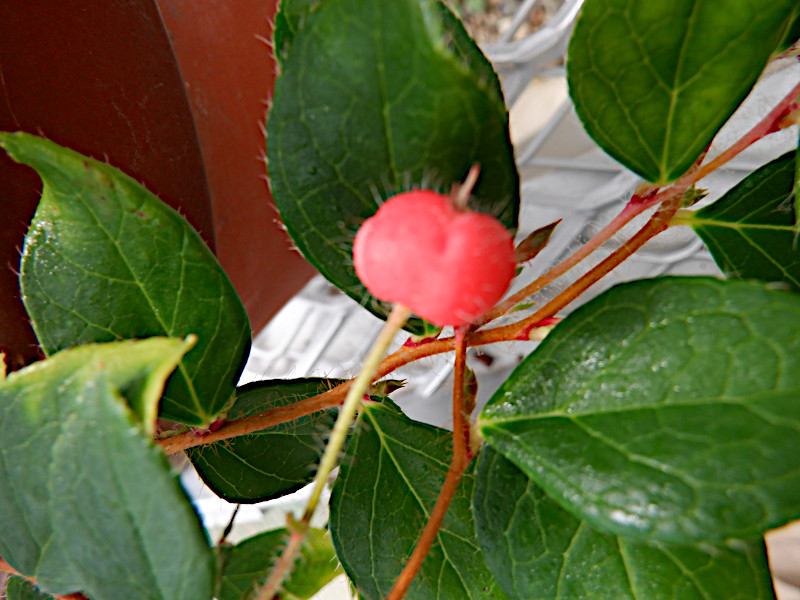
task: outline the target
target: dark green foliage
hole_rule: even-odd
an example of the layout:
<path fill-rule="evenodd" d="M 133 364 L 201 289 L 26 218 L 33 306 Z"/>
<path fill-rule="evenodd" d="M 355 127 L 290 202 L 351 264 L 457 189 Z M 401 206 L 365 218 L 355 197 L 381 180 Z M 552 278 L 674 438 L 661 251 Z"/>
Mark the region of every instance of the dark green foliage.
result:
<path fill-rule="evenodd" d="M 452 436 L 450 432 L 410 420 L 387 401 L 381 405 L 370 405 L 362 410 L 358 427 L 349 446 L 332 494 L 330 528 L 338 558 L 364 600 L 380 600 L 387 594 L 411 552 L 434 505 L 449 465 Z M 471 506 L 474 477 L 470 470 L 464 476 L 437 538 L 407 596 L 417 600 L 452 598 L 471 600 L 504 598 L 488 571 L 477 542 Z"/>
<path fill-rule="evenodd" d="M 714 203 L 698 211 L 687 221 L 704 241 L 720 267 L 729 278 L 756 279 L 770 283 L 784 284 L 796 290 L 800 288 L 800 250 L 797 243 L 799 229 L 795 223 L 794 197 L 793 190 L 795 179 L 795 152 L 790 152 L 760 168 Z"/>
<path fill-rule="evenodd" d="M 693 164 L 750 90 L 782 38 L 796 5 L 796 0 L 729 0 L 722 9 L 718 0 L 587 0 L 570 42 L 568 68 L 570 94 L 587 132 L 611 156 L 649 181 L 663 183 L 674 181 Z"/>
<path fill-rule="evenodd" d="M 800 483 L 800 455 L 794 451 L 800 430 L 800 371 L 795 367 L 800 348 L 800 296 L 769 289 L 760 284 L 702 278 L 663 278 L 616 286 L 574 312 L 510 376 L 482 412 L 478 422 L 484 438 L 569 511 L 601 529 L 628 536 L 681 543 L 719 542 L 731 538 L 758 540 L 765 531 L 800 515 L 796 492 Z"/>
<path fill-rule="evenodd" d="M 168 384 L 160 409 L 162 417 L 194 425 L 210 425 L 227 406 L 250 349 L 250 331 L 247 316 L 235 290 L 210 250 L 185 219 L 128 176 L 114 168 L 37 137 L 20 133 L 0 135 L 0 145 L 16 160 L 36 169 L 44 184 L 43 195 L 25 241 L 20 271 L 20 283 L 24 302 L 43 352 L 48 354 L 80 344 L 163 335 L 175 336 L 198 335 L 197 345 L 184 359 Z"/>
<path fill-rule="evenodd" d="M 284 224 L 303 255 L 333 283 L 360 302 L 368 296 L 352 270 L 351 245 L 357 226 L 376 211 L 379 199 L 417 185 L 449 188 L 463 179 L 473 164 L 480 163 L 481 173 L 472 207 L 495 215 L 510 229 L 516 228 L 519 196 L 518 178 L 508 137 L 507 116 L 496 75 L 459 23 L 437 0 L 396 0 L 392 2 L 365 2 L 361 0 L 326 0 L 308 11 L 299 10 L 308 2 L 290 2 L 279 31 L 285 37 L 291 37 L 291 51 L 284 58 L 268 121 L 268 152 L 272 190 Z M 364 305 L 380 315 L 388 315 L 388 308 L 368 299 Z M 422 324 L 415 320 L 410 329 L 422 334 Z M 303 22 L 302 36 L 295 31 Z"/>
<path fill-rule="evenodd" d="M 504 591 L 514 600 L 565 600 L 569 599 L 620 600 L 772 600 L 774 596 L 763 542 L 716 547 L 675 545 L 652 541 L 647 542 L 602 532 L 566 511 L 508 460 L 489 447 L 484 447 L 478 464 L 473 504 L 478 535 L 487 563 Z"/>
<path fill-rule="evenodd" d="M 291 493 L 312 480 L 316 466 L 324 449 L 324 436 L 333 426 L 337 413 L 336 409 L 329 409 L 256 433 L 188 450 L 187 454 L 203 480 L 217 495 L 231 502 L 258 502 Z M 238 389 L 236 401 L 229 414 L 230 420 L 253 415 L 293 403 L 325 391 L 341 382 L 325 379 L 260 381 Z"/>

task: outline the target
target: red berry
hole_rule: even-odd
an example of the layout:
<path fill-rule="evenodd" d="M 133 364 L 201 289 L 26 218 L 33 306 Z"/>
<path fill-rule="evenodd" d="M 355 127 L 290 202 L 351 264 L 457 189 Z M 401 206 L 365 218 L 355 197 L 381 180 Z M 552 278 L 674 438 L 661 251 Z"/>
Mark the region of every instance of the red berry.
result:
<path fill-rule="evenodd" d="M 512 238 L 504 226 L 493 217 L 482 213 L 457 210 L 448 196 L 425 190 L 417 190 L 399 194 L 386 201 L 371 218 L 367 219 L 355 235 L 353 254 L 356 273 L 363 284 L 378 299 L 407 306 L 417 315 L 438 326 L 467 324 L 474 321 L 488 311 L 504 294 L 515 272 L 516 256 Z"/>

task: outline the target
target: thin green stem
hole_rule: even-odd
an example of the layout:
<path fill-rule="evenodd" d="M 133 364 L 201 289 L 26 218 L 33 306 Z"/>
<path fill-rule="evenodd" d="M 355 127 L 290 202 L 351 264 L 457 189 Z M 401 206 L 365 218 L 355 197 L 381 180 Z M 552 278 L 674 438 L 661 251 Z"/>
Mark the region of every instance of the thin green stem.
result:
<path fill-rule="evenodd" d="M 308 500 L 303 515 L 299 521 L 291 523 L 292 535 L 276 567 L 259 593 L 258 600 L 271 600 L 277 592 L 281 583 L 290 570 L 300 550 L 304 538 L 317 507 L 326 482 L 338 462 L 341 451 L 361 402 L 374 378 L 386 350 L 396 334 L 403 327 L 411 312 L 405 307 L 396 304 L 367 355 L 363 366 L 359 374 L 350 386 L 335 423 L 315 476 L 311 495 Z"/>

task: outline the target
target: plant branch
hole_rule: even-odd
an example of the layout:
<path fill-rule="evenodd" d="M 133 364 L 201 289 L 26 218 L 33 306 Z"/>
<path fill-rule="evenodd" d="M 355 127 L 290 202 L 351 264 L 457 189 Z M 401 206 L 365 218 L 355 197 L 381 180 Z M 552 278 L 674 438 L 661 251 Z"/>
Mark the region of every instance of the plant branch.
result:
<path fill-rule="evenodd" d="M 652 232 L 646 227 L 635 236 L 637 242 L 634 250 L 626 243 L 594 269 L 585 275 L 546 305 L 526 319 L 504 326 L 473 332 L 466 336 L 466 344 L 470 347 L 510 341 L 520 341 L 532 339 L 538 331 L 546 332 L 553 327 L 547 320 L 556 314 L 587 288 L 623 261 L 648 240 L 664 229 Z M 315 412 L 338 406 L 353 382 L 349 381 L 318 395 L 298 401 L 293 404 L 229 422 L 217 431 L 201 437 L 188 433 L 184 433 L 157 441 L 166 452 L 170 453 L 231 438 L 269 428 Z M 407 364 L 425 358 L 452 351 L 455 347 L 455 338 L 442 338 L 411 346 L 403 346 L 380 362 L 376 370 L 374 380 L 378 380 Z M 679 204 L 679 200 L 673 197 L 669 204 Z M 575 292 L 578 282 L 582 288 L 580 292 Z M 567 292 L 572 298 L 565 302 Z M 602 266 L 603 272 L 597 271 Z"/>
<path fill-rule="evenodd" d="M 267 411 L 228 422 L 217 430 L 203 435 L 198 435 L 191 431 L 184 432 L 173 436 L 156 440 L 166 454 L 171 454 L 197 446 L 210 444 L 219 441 L 252 433 L 306 416 L 319 411 L 338 406 L 342 403 L 352 382 L 348 381 L 322 393 L 293 403 L 285 406 L 275 408 Z"/>
<path fill-rule="evenodd" d="M 277 597 L 277 593 L 283 580 L 292 570 L 294 564 L 300 552 L 308 528 L 299 528 L 295 530 L 292 530 L 286 546 L 283 550 L 279 559 L 266 582 L 259 592 L 257 600 L 272 600 Z"/>
<path fill-rule="evenodd" d="M 507 313 L 510 309 L 564 274 L 600 247 L 635 217 L 650 207 L 652 203 L 632 201 L 628 203 L 618 215 L 590 240 L 567 258 L 523 288 L 499 303 L 476 324 L 480 326 L 493 320 Z"/>
<path fill-rule="evenodd" d="M 674 197 L 660 207 L 653 215 L 645 226 L 641 229 L 624 244 L 591 270 L 563 291 L 559 295 L 529 317 L 511 325 L 490 330 L 495 334 L 505 338 L 515 335 L 525 334 L 527 330 L 543 320 L 553 316 L 568 305 L 595 283 L 623 262 L 656 235 L 668 228 L 672 217 L 680 207 L 680 198 Z"/>
<path fill-rule="evenodd" d="M 455 333 L 455 365 L 453 399 L 453 453 L 449 469 L 433 510 L 409 559 L 385 600 L 401 600 L 420 568 L 439 532 L 442 523 L 462 477 L 470 462 L 470 449 L 469 438 L 470 434 L 469 413 L 464 400 L 464 393 L 466 354 L 466 329 L 459 327 Z"/>
<path fill-rule="evenodd" d="M 562 262 L 523 288 L 496 305 L 476 326 L 480 326 L 506 314 L 509 310 L 565 273 L 605 243 L 634 218 L 653 206 L 667 202 L 676 197 L 682 196 L 690 187 L 715 170 L 719 168 L 755 142 L 791 123 L 782 123 L 783 119 L 797 108 L 796 103 L 800 90 L 799 82 L 784 97 L 765 117 L 733 145 L 703 166 L 699 163 L 705 158 L 707 150 L 700 157 L 695 165 L 681 177 L 669 186 L 660 191 L 656 185 L 650 184 L 641 187 L 616 218 L 608 224 L 590 240 Z"/>
<path fill-rule="evenodd" d="M 659 203 L 665 206 L 681 198 L 690 187 L 714 170 L 720 167 L 758 140 L 781 127 L 783 118 L 793 110 L 800 88 L 798 82 L 765 117 L 733 145 L 703 166 L 696 165 L 671 185 L 661 190 L 652 185 L 641 187 L 617 217 L 588 242 L 561 263 L 496 306 L 475 327 L 485 324 L 504 314 L 515 305 L 558 278 L 601 246 L 639 214 Z M 226 423 L 217 431 L 201 436 L 188 432 L 157 440 L 167 454 L 262 430 L 341 404 L 352 382 L 346 382 L 319 395 L 282 407 Z M 554 315 L 565 306 L 561 295 L 530 317 L 513 324 L 471 333 L 467 338 L 467 346 L 478 346 L 504 341 L 527 339 L 537 324 Z M 378 379 L 415 360 L 451 351 L 454 347 L 453 337 L 429 341 L 415 346 L 404 346 L 381 362 L 375 374 Z M 587 281 L 597 281 L 593 269 L 579 280 L 585 291 Z M 620 257 L 625 245 L 610 256 Z"/>
<path fill-rule="evenodd" d="M 258 600 L 271 600 L 277 592 L 281 583 L 293 564 L 311 521 L 328 478 L 338 462 L 339 456 L 359 406 L 375 376 L 382 358 L 392 340 L 408 319 L 410 312 L 405 306 L 395 305 L 382 329 L 367 355 L 363 366 L 359 374 L 350 386 L 330 436 L 313 482 L 313 489 L 302 517 L 299 521 L 291 523 L 292 536 L 276 567 L 259 593 Z"/>

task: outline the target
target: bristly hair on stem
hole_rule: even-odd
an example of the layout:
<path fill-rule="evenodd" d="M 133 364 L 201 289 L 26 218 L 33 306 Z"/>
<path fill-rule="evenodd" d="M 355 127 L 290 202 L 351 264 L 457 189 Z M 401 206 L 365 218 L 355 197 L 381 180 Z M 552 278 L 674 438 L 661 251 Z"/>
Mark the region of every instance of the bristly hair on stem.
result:
<path fill-rule="evenodd" d="M 457 327 L 455 333 L 455 363 L 453 397 L 453 448 L 451 462 L 445 480 L 431 514 L 409 559 L 385 600 L 401 600 L 420 568 L 438 534 L 448 509 L 463 475 L 469 465 L 471 458 L 470 433 L 470 412 L 465 397 L 466 338 L 469 327 Z"/>

